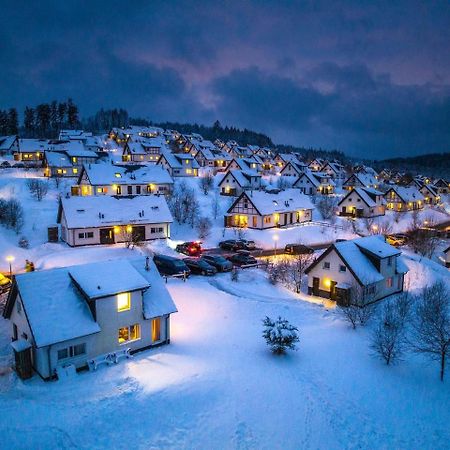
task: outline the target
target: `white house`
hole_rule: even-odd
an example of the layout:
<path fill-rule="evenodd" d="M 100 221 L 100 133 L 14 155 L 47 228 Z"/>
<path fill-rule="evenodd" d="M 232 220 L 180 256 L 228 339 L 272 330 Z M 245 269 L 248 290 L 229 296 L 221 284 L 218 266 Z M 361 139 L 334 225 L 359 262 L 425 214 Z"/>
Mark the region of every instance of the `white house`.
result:
<path fill-rule="evenodd" d="M 123 149 L 122 160 L 125 162 L 144 162 L 157 163 L 162 153 L 168 150 L 164 136 L 144 137 L 138 136 L 136 137 L 129 137 Z"/>
<path fill-rule="evenodd" d="M 293 187 L 300 189 L 301 192 L 307 195 L 322 194 L 326 195 L 334 193 L 335 186 L 334 182 L 329 175 L 319 172 L 313 172 L 308 170 L 300 174 L 300 175 L 293 185 Z"/>
<path fill-rule="evenodd" d="M 145 241 L 170 237 L 170 225 L 173 220 L 164 196 L 154 195 L 147 196 L 124 197 L 102 196 L 94 196 L 88 197 L 78 196 L 61 199 L 58 212 L 57 222 L 61 224 L 61 239 L 71 246 L 78 246 L 100 244 L 110 244 L 133 241 Z"/>
<path fill-rule="evenodd" d="M 367 188 L 378 189 L 380 183 L 373 175 L 366 173 L 361 172 L 357 173 L 354 173 L 344 181 L 343 186 L 342 184 L 343 189 L 351 191 L 353 188 L 360 187 Z"/>
<path fill-rule="evenodd" d="M 198 170 L 200 166 L 193 156 L 189 154 L 176 154 L 168 152 L 163 152 L 160 157 L 157 163 L 158 165 L 162 165 L 169 173 L 173 177 L 194 177 L 198 176 Z"/>
<path fill-rule="evenodd" d="M 133 260 L 113 260 L 19 274 L 15 278 L 3 314 L 11 323 L 12 348 L 31 352 L 31 366 L 44 379 L 54 378 L 59 368 L 71 365 L 78 369 L 87 368 L 94 359 L 115 362 L 118 354 L 125 355 L 170 342 L 170 315 L 178 311 L 152 260 L 141 257 Z"/>
<path fill-rule="evenodd" d="M 251 170 L 245 170 L 231 169 L 226 172 L 218 184 L 220 195 L 239 196 L 244 190 L 256 190 L 261 188 L 261 175 Z"/>
<path fill-rule="evenodd" d="M 429 184 L 422 184 L 420 188 L 419 187 L 419 192 L 424 196 L 424 200 L 425 204 L 434 205 L 438 204 L 439 203 L 441 198 L 437 191 L 437 190 L 433 185 Z"/>
<path fill-rule="evenodd" d="M 311 171 L 317 172 L 321 170 L 322 168 L 326 163 L 327 162 L 323 159 L 319 158 L 316 158 L 309 162 L 308 167 Z"/>
<path fill-rule="evenodd" d="M 367 295 L 366 302 L 373 302 L 393 294 L 403 291 L 404 281 L 404 276 L 408 269 L 400 257 L 401 253 L 398 249 L 386 243 L 383 236 L 375 235 L 333 244 L 305 270 L 308 277 L 308 293 L 313 295 L 328 298 L 335 300 L 338 304 L 345 305 L 352 302 L 352 295 Z"/>
<path fill-rule="evenodd" d="M 342 198 L 338 204 L 339 211 L 339 215 L 343 216 L 362 217 L 367 217 L 365 218 L 381 216 L 385 214 L 386 204 L 383 195 L 383 193 L 370 188 L 356 187 L 349 192 Z"/>
<path fill-rule="evenodd" d="M 18 138 L 15 134 L 10 136 L 0 136 L 0 155 L 13 154 L 13 153 L 18 151 L 19 148 L 18 143 Z"/>
<path fill-rule="evenodd" d="M 387 209 L 395 211 L 403 212 L 422 209 L 424 208 L 425 200 L 423 195 L 419 191 L 416 187 L 392 186 L 384 195 L 385 199 L 387 203 Z"/>
<path fill-rule="evenodd" d="M 438 194 L 443 195 L 449 194 L 450 192 L 450 183 L 446 180 L 442 178 L 440 178 L 434 182 L 434 185 L 436 189 Z"/>
<path fill-rule="evenodd" d="M 346 171 L 343 165 L 337 162 L 328 162 L 319 170 L 322 172 L 328 174 L 331 178 L 336 179 L 343 179 L 345 176 Z"/>
<path fill-rule="evenodd" d="M 17 147 L 14 153 L 14 161 L 20 161 L 26 164 L 33 164 L 42 163 L 44 156 L 45 151 L 48 149 L 48 141 L 44 139 L 19 139 Z"/>
<path fill-rule="evenodd" d="M 312 211 L 314 208 L 309 198 L 301 193 L 296 189 L 288 189 L 277 194 L 273 194 L 262 191 L 245 191 L 236 199 L 228 210 L 225 216 L 225 227 L 241 227 L 259 229 L 266 229 L 276 227 L 285 227 L 312 220 Z"/>
<path fill-rule="evenodd" d="M 291 159 L 293 160 L 288 161 L 281 170 L 280 173 L 281 176 L 293 176 L 298 177 L 303 173 L 308 170 L 307 165 L 301 163 L 297 160 Z"/>
<path fill-rule="evenodd" d="M 107 195 L 122 196 L 139 195 L 162 194 L 168 194 L 172 191 L 173 185 L 173 180 L 165 168 L 158 165 L 131 165 L 119 166 L 105 163 L 105 164 L 84 165 L 80 174 L 77 185 L 72 187 L 72 195 L 93 196 L 102 196 Z"/>

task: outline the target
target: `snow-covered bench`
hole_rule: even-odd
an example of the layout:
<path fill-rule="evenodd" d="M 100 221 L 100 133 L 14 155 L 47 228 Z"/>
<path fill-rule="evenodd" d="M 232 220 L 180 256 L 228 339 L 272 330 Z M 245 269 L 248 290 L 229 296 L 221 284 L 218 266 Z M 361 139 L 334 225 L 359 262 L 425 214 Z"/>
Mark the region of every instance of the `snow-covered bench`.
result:
<path fill-rule="evenodd" d="M 119 362 L 119 359 L 124 358 L 132 358 L 131 351 L 131 349 L 130 348 L 126 348 L 115 352 L 112 354 L 114 359 L 114 362 L 117 363 Z"/>
<path fill-rule="evenodd" d="M 98 365 L 105 364 L 109 365 L 113 364 L 117 364 L 121 358 L 127 358 L 127 359 L 132 357 L 130 348 L 124 348 L 124 349 L 113 352 L 107 354 L 101 355 L 88 361 L 88 366 L 90 370 L 97 370 Z"/>
<path fill-rule="evenodd" d="M 107 354 L 101 355 L 88 361 L 88 365 L 90 370 L 97 370 L 98 366 L 102 364 L 112 365 L 115 361 L 113 355 L 113 353 L 109 353 Z"/>

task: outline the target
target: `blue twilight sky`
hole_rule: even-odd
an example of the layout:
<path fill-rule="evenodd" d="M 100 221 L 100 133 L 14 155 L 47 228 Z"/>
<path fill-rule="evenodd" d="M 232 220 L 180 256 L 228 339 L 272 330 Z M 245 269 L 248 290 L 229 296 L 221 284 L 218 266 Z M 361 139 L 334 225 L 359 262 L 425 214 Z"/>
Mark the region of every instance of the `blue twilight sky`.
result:
<path fill-rule="evenodd" d="M 450 1 L 440 1 L 284 1 L 252 0 L 230 1 L 144 1 L 0 0 L 0 108 L 15 106 L 22 110 L 25 105 L 72 97 L 80 107 L 83 117 L 102 107 L 124 107 L 133 115 L 157 121 L 167 120 L 211 124 L 214 120 L 267 133 L 278 143 L 341 149 L 349 154 L 376 158 L 450 150 Z"/>

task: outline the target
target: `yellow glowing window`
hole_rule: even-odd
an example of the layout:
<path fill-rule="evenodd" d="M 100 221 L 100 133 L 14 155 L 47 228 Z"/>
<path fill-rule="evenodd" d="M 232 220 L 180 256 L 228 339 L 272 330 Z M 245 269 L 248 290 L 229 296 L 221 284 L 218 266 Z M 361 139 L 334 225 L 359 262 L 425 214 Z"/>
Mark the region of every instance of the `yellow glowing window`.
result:
<path fill-rule="evenodd" d="M 115 173 L 115 177 L 117 178 L 121 178 L 121 174 L 119 173 Z"/>
<path fill-rule="evenodd" d="M 140 339 L 140 325 L 138 324 L 119 328 L 118 333 L 118 340 L 119 344 L 120 344 Z"/>
<path fill-rule="evenodd" d="M 74 168 L 72 169 L 74 174 L 77 174 L 78 172 L 78 168 Z"/>
<path fill-rule="evenodd" d="M 161 339 L 161 320 L 160 318 L 156 318 L 152 320 L 152 340 L 153 342 L 158 341 Z"/>
<path fill-rule="evenodd" d="M 77 162 L 77 158 L 76 157 L 72 157 L 72 162 L 75 163 Z"/>
<path fill-rule="evenodd" d="M 193 173 L 192 172 L 192 170 L 190 169 L 186 169 L 186 173 L 189 174 Z"/>
<path fill-rule="evenodd" d="M 118 312 L 127 311 L 125 310 L 130 310 L 131 300 L 131 296 L 129 292 L 125 292 L 127 293 L 122 293 L 117 295 L 117 308 Z"/>
<path fill-rule="evenodd" d="M 185 163 L 186 165 L 189 164 L 189 160 L 185 160 Z"/>

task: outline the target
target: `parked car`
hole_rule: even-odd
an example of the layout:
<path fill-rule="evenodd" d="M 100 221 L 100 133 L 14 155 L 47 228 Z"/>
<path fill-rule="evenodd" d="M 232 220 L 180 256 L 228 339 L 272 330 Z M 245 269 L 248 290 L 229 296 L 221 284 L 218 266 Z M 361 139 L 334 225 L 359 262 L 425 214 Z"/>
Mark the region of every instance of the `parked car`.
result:
<path fill-rule="evenodd" d="M 397 247 L 402 246 L 406 244 L 408 240 L 408 236 L 407 235 L 398 233 L 399 234 L 391 234 L 386 236 L 386 242 L 391 245 L 395 247 Z"/>
<path fill-rule="evenodd" d="M 4 275 L 0 273 L 0 293 L 3 293 L 8 291 L 11 285 L 11 280 L 7 277 Z"/>
<path fill-rule="evenodd" d="M 242 249 L 248 250 L 252 250 L 256 248 L 256 245 L 254 241 L 250 240 L 241 239 L 239 240 L 228 240 L 222 241 L 218 244 L 221 249 L 228 250 L 236 251 Z"/>
<path fill-rule="evenodd" d="M 153 260 L 159 272 L 163 275 L 168 275 L 176 277 L 187 277 L 190 275 L 190 271 L 187 265 L 180 259 L 165 255 L 159 255 L 154 255 Z"/>
<path fill-rule="evenodd" d="M 314 249 L 305 245 L 301 244 L 287 244 L 284 251 L 286 254 L 295 255 L 306 254 L 310 254 L 314 253 Z"/>
<path fill-rule="evenodd" d="M 193 273 L 204 275 L 214 275 L 217 273 L 217 269 L 202 258 L 186 258 L 183 260 L 189 269 Z"/>
<path fill-rule="evenodd" d="M 175 250 L 180 253 L 182 253 L 189 256 L 199 256 L 202 252 L 201 242 L 186 242 L 185 243 L 179 244 L 177 245 Z"/>
<path fill-rule="evenodd" d="M 236 245 L 237 240 L 227 240 L 219 242 L 219 247 L 224 250 L 234 250 Z"/>
<path fill-rule="evenodd" d="M 201 259 L 206 261 L 206 262 L 214 267 L 220 272 L 226 272 L 231 271 L 233 266 L 232 263 L 225 258 L 219 255 L 202 255 Z"/>
<path fill-rule="evenodd" d="M 258 263 L 256 259 L 247 252 L 241 252 L 243 251 L 240 252 L 235 254 L 229 257 L 228 258 L 229 261 L 233 263 L 233 265 L 244 268 L 249 267 L 253 267 L 257 266 Z"/>

